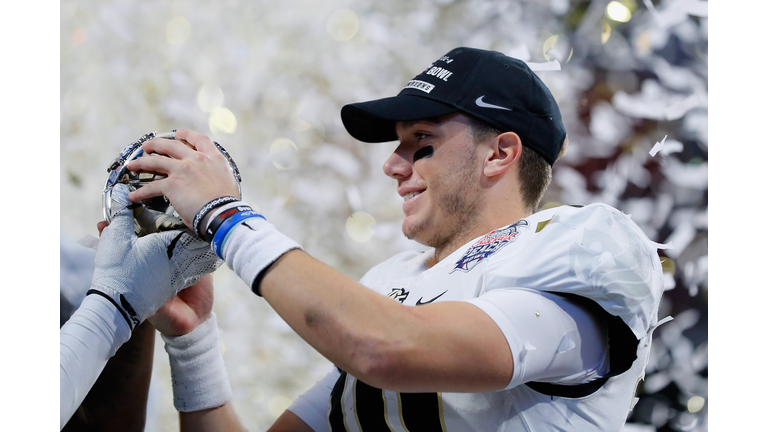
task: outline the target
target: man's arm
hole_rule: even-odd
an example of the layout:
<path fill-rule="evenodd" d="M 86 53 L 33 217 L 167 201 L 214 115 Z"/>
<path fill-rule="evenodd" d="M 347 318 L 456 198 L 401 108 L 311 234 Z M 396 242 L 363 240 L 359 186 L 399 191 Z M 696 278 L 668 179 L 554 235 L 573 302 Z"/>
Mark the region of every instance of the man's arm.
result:
<path fill-rule="evenodd" d="M 308 426 L 304 421 L 295 414 L 288 410 L 286 410 L 266 432 L 313 432 L 313 429 Z"/>
<path fill-rule="evenodd" d="M 211 312 L 213 308 L 213 279 L 209 274 L 201 278 L 196 284 L 180 292 L 160 308 L 149 320 L 163 336 L 171 362 L 171 373 L 178 372 L 178 354 L 186 355 L 185 350 L 168 350 L 168 342 L 191 333 L 211 318 Z M 231 400 L 222 405 L 195 411 L 179 411 L 179 423 L 181 432 L 207 432 L 222 431 L 247 432 L 238 417 Z M 219 361 L 216 365 L 223 365 L 220 348 L 217 352 L 204 352 L 199 354 L 210 356 L 215 355 Z M 218 328 L 208 325 L 210 332 L 208 337 L 218 339 Z M 190 361 L 203 360 L 202 355 L 190 356 Z M 184 342 L 191 342 L 192 349 L 198 348 L 193 344 L 200 341 L 192 339 Z M 174 406 L 178 395 L 174 385 Z M 218 385 L 225 385 L 228 390 L 228 384 L 217 381 Z M 187 351 L 191 347 L 185 346 Z M 202 392 L 212 389 L 208 388 Z"/>
<path fill-rule="evenodd" d="M 280 316 L 304 339 L 336 365 L 371 386 L 406 392 L 446 391 L 457 392 L 478 392 L 502 389 L 511 381 L 513 369 L 512 355 L 504 335 L 492 319 L 478 307 L 464 302 L 441 302 L 415 307 L 403 305 L 368 289 L 354 280 L 316 260 L 302 251 L 292 251 L 285 254 L 270 267 L 261 283 L 261 293 Z"/>
<path fill-rule="evenodd" d="M 101 374 L 73 416 L 62 430 L 66 432 L 101 431 L 107 430 L 119 432 L 124 431 L 142 432 L 145 428 L 147 400 L 152 370 L 155 330 L 150 323 L 144 322 L 134 331 L 130 340 L 124 344 L 108 362 Z"/>
<path fill-rule="evenodd" d="M 180 432 L 212 432 L 219 431 L 248 432 L 240 421 L 234 409 L 232 402 L 228 401 L 223 406 L 191 412 L 180 412 Z"/>

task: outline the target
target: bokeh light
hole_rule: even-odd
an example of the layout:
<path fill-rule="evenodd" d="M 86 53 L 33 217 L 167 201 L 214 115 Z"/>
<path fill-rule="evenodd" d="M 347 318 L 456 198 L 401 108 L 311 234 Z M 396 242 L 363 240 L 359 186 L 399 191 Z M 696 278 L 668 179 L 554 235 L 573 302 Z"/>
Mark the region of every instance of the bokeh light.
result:
<path fill-rule="evenodd" d="M 178 45 L 186 42 L 190 35 L 191 31 L 191 25 L 183 16 L 177 16 L 169 20 L 165 30 L 167 42 L 172 45 Z"/>
<path fill-rule="evenodd" d="M 615 21 L 622 22 L 627 22 L 632 18 L 632 13 L 630 9 L 625 5 L 618 1 L 611 1 L 606 7 L 606 16 L 611 19 Z"/>
<path fill-rule="evenodd" d="M 198 91 L 196 99 L 198 107 L 205 113 L 211 113 L 222 107 L 224 99 L 223 90 L 219 87 L 212 84 L 203 84 Z"/>
<path fill-rule="evenodd" d="M 254 403 L 262 403 L 265 398 L 264 390 L 261 387 L 255 386 L 248 388 L 247 393 L 248 391 L 248 398 Z"/>
<path fill-rule="evenodd" d="M 687 408 L 689 412 L 694 413 L 699 412 L 704 406 L 706 401 L 703 397 L 699 396 L 694 396 L 689 399 L 687 404 Z"/>
<path fill-rule="evenodd" d="M 373 216 L 364 212 L 355 212 L 346 220 L 346 230 L 350 237 L 354 240 L 361 243 L 367 242 L 372 237 L 376 223 L 376 222 Z"/>
<path fill-rule="evenodd" d="M 270 413 L 277 419 L 291 404 L 292 400 L 284 396 L 275 396 L 269 400 L 268 405 Z"/>
<path fill-rule="evenodd" d="M 291 140 L 287 138 L 277 138 L 271 144 L 269 152 L 273 165 L 280 170 L 286 170 L 295 168 L 299 165 L 298 156 L 298 149 L 295 143 Z"/>
<path fill-rule="evenodd" d="M 546 39 L 543 45 L 543 55 L 547 61 L 550 61 L 551 59 L 550 55 L 547 52 L 557 44 L 558 37 L 559 36 L 555 34 Z"/>
<path fill-rule="evenodd" d="M 339 41 L 347 41 L 353 38 L 357 34 L 359 27 L 359 20 L 356 13 L 348 9 L 340 9 L 333 13 L 329 18 L 327 22 L 326 28 L 329 34 L 335 39 Z"/>
<path fill-rule="evenodd" d="M 208 123 L 210 129 L 215 135 L 232 134 L 236 132 L 237 128 L 237 120 L 234 114 L 228 109 L 224 107 L 221 107 L 210 113 Z"/>

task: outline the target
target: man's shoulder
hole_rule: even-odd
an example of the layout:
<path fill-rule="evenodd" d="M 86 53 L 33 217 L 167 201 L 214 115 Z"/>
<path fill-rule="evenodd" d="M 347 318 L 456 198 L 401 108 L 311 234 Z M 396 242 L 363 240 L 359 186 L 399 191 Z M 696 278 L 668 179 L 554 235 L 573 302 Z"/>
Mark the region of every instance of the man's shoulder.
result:
<path fill-rule="evenodd" d="M 405 251 L 397 254 L 371 268 L 363 277 L 359 282 L 368 285 L 366 282 L 386 277 L 395 269 L 403 276 L 412 273 L 416 274 L 424 271 L 424 263 L 432 255 L 432 249 L 422 251 Z"/>
<path fill-rule="evenodd" d="M 536 232 L 545 231 L 544 228 L 551 223 L 553 227 L 558 224 L 562 224 L 563 228 L 580 228 L 610 231 L 618 226 L 626 228 L 637 228 L 637 225 L 632 221 L 631 216 L 607 204 L 599 202 L 581 206 L 579 205 L 564 205 L 538 212 L 526 218 L 534 228 Z"/>

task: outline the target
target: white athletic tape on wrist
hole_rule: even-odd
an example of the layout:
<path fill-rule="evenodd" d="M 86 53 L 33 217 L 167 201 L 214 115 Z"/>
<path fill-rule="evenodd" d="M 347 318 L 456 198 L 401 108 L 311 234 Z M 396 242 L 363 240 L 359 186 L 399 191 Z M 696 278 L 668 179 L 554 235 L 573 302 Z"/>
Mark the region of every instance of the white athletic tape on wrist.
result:
<path fill-rule="evenodd" d="M 262 274 L 268 267 L 288 251 L 302 248 L 298 243 L 278 231 L 272 224 L 261 218 L 250 218 L 233 227 L 221 249 L 222 256 L 230 268 L 258 295 L 260 294 L 258 285 Z"/>
<path fill-rule="evenodd" d="M 165 342 L 165 350 L 169 355 L 175 408 L 181 412 L 189 412 L 218 407 L 223 405 L 232 398 L 232 392 L 228 379 L 222 355 L 218 329 L 215 314 L 211 313 L 210 317 L 191 332 L 181 336 L 161 336 Z"/>

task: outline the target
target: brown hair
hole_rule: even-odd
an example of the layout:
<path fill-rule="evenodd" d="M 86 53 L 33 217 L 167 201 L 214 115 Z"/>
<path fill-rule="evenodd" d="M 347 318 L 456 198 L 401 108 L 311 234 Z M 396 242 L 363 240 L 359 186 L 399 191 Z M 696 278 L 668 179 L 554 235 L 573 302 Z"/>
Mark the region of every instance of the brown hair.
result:
<path fill-rule="evenodd" d="M 534 213 L 538 208 L 539 203 L 552 179 L 552 168 L 546 160 L 536 152 L 523 144 L 519 165 L 519 177 L 521 188 L 521 193 L 524 205 L 529 213 Z M 503 132 L 490 126 L 484 122 L 473 117 L 467 116 L 470 120 L 471 135 L 475 143 L 479 143 L 499 135 Z M 559 160 L 565 153 L 567 148 L 568 141 L 567 135 L 558 157 Z"/>

